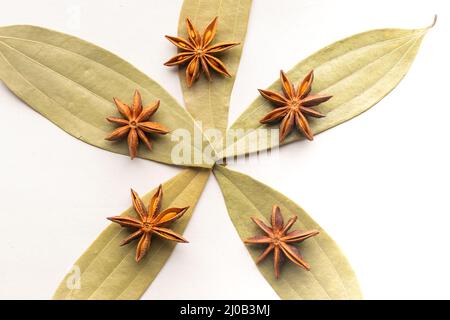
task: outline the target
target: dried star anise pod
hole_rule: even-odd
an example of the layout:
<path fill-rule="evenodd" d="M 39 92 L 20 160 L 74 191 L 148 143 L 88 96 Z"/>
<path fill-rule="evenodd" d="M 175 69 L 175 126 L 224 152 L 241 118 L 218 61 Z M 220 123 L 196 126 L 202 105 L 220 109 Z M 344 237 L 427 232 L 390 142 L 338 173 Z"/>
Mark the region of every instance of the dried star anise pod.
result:
<path fill-rule="evenodd" d="M 186 70 L 186 78 L 187 86 L 191 87 L 193 82 L 197 80 L 200 74 L 200 65 L 208 81 L 211 80 L 211 75 L 209 69 L 209 67 L 221 74 L 228 77 L 231 77 L 225 66 L 214 54 L 223 52 L 241 43 L 235 42 L 224 42 L 212 45 L 210 45 L 216 34 L 218 17 L 215 17 L 207 26 L 202 37 L 188 17 L 186 20 L 189 41 L 178 37 L 166 36 L 166 38 L 183 51 L 181 52 L 169 60 L 164 64 L 167 66 L 173 66 L 186 63 L 186 62 L 190 61 Z"/>
<path fill-rule="evenodd" d="M 119 140 L 126 136 L 131 160 L 136 157 L 140 139 L 147 147 L 150 151 L 152 148 L 151 141 L 146 135 L 146 133 L 167 134 L 169 131 L 162 125 L 156 122 L 151 122 L 147 120 L 158 110 L 160 103 L 159 99 L 143 109 L 141 96 L 138 90 L 136 90 L 134 95 L 132 107 L 127 105 L 115 97 L 114 101 L 119 111 L 123 118 L 112 117 L 108 117 L 107 120 L 112 123 L 120 125 L 120 127 L 115 130 L 107 137 L 104 139 L 111 141 Z"/>
<path fill-rule="evenodd" d="M 189 207 L 179 208 L 169 208 L 161 212 L 160 209 L 163 193 L 161 184 L 158 189 L 151 199 L 147 210 L 138 194 L 133 190 L 131 190 L 132 201 L 134 208 L 138 215 L 138 219 L 133 217 L 123 216 L 116 216 L 108 218 L 111 221 L 119 224 L 123 227 L 128 227 L 137 230 L 122 241 L 121 246 L 125 245 L 138 238 L 140 238 L 136 251 L 135 259 L 138 263 L 145 256 L 150 246 L 152 234 L 158 235 L 166 239 L 182 243 L 186 243 L 189 242 L 180 235 L 169 229 L 165 228 L 166 225 L 182 217 Z"/>
<path fill-rule="evenodd" d="M 309 140 L 313 140 L 313 134 L 311 130 L 306 116 L 320 118 L 326 116 L 311 108 L 329 100 L 333 96 L 325 95 L 310 95 L 314 75 L 312 69 L 300 84 L 296 91 L 294 86 L 286 76 L 284 72 L 280 70 L 280 77 L 284 96 L 273 91 L 258 89 L 260 93 L 263 97 L 277 105 L 276 109 L 268 113 L 260 122 L 265 124 L 277 122 L 281 120 L 279 141 L 282 142 L 292 130 L 295 123 L 299 131 Z"/>
<path fill-rule="evenodd" d="M 284 259 L 283 255 L 297 265 L 309 271 L 310 267 L 304 260 L 297 247 L 290 244 L 293 243 L 299 243 L 320 233 L 316 230 L 311 230 L 307 231 L 299 230 L 288 232 L 297 219 L 297 216 L 291 217 L 285 225 L 284 223 L 280 208 L 274 204 L 272 211 L 271 220 L 271 227 L 268 226 L 260 220 L 256 218 L 251 218 L 256 225 L 265 232 L 266 235 L 259 235 L 245 240 L 244 243 L 249 244 L 263 244 L 268 246 L 262 254 L 258 258 L 256 262 L 258 264 L 272 251 L 274 251 L 274 265 L 275 277 L 279 278 L 281 265 Z"/>

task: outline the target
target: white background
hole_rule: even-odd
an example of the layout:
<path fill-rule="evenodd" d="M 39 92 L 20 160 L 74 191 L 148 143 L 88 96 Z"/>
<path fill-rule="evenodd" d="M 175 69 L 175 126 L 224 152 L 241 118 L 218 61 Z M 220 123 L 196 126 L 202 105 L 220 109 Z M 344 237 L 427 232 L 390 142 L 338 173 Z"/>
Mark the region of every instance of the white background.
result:
<path fill-rule="evenodd" d="M 365 298 L 450 298 L 450 265 L 449 142 L 449 53 L 450 8 L 447 0 L 397 1 L 256 0 L 253 4 L 246 41 L 231 103 L 230 124 L 257 96 L 256 88 L 265 88 L 276 79 L 280 68 L 287 70 L 299 61 L 324 46 L 344 37 L 370 29 L 387 27 L 420 28 L 430 24 L 435 13 L 440 16 L 436 27 L 429 32 L 409 73 L 395 90 L 372 109 L 353 120 L 317 136 L 314 142 L 298 142 L 282 148 L 279 157 L 271 161 L 237 164 L 230 167 L 248 174 L 280 191 L 301 205 L 337 242 L 346 254 L 358 277 Z M 129 191 L 130 185 L 142 194 L 175 175 L 181 169 L 143 160 L 133 160 L 95 148 L 73 138 L 22 103 L 2 85 L 0 89 L 1 146 L 0 169 L 0 298 L 49 299 L 68 269 L 108 223 L 105 217 L 121 212 L 130 205 Z M 1 0 L 0 25 L 34 24 L 73 34 L 108 49 L 130 62 L 159 82 L 181 102 L 182 96 L 175 70 L 161 65 L 176 52 L 163 35 L 176 35 L 178 18 L 182 1 L 106 0 L 102 1 L 20 0 Z M 185 234 L 191 244 L 177 247 L 166 265 L 145 295 L 143 299 L 227 299 L 278 298 L 254 265 L 230 221 L 217 183 L 211 176 Z"/>

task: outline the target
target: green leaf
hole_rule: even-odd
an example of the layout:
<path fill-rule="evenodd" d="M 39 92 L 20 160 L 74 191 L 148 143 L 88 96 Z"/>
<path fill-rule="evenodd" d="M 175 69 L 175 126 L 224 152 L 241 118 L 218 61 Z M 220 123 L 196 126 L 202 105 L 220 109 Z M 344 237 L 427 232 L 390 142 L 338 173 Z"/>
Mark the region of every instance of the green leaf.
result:
<path fill-rule="evenodd" d="M 132 243 L 122 247 L 118 244 L 131 232 L 115 224 L 111 224 L 100 235 L 75 264 L 73 270 L 81 272 L 81 275 L 73 271 L 68 274 L 61 283 L 55 294 L 53 299 L 139 299 L 155 278 L 170 256 L 175 246 L 174 242 L 155 237 L 152 240 L 150 250 L 140 263 L 136 263 L 134 259 L 136 247 L 136 243 Z M 186 169 L 175 177 L 163 184 L 163 197 L 162 208 L 191 206 L 183 217 L 172 224 L 171 229 L 178 233 L 182 234 L 191 216 L 197 202 L 209 177 L 210 170 L 204 169 Z M 142 198 L 146 205 L 156 189 Z M 134 209 L 130 208 L 123 213 L 123 215 L 135 215 Z M 78 289 L 74 285 L 79 278 L 80 285 Z"/>
<path fill-rule="evenodd" d="M 186 21 L 187 16 L 197 28 L 202 33 L 207 24 L 216 16 L 219 16 L 217 33 L 212 44 L 223 42 L 240 42 L 240 45 L 220 55 L 220 59 L 226 66 L 232 77 L 227 78 L 213 71 L 212 72 L 212 80 L 210 83 L 203 75 L 193 84 L 191 88 L 187 88 L 185 78 L 185 67 L 181 68 L 179 73 L 185 102 L 187 108 L 194 118 L 202 122 L 203 130 L 210 128 L 217 129 L 221 131 L 223 138 L 225 135 L 228 119 L 228 112 L 231 93 L 238 68 L 247 28 L 250 10 L 252 2 L 251 0 L 184 0 L 180 16 L 178 32 L 179 35 L 187 40 Z M 211 141 L 215 144 L 221 141 Z"/>
<path fill-rule="evenodd" d="M 10 26 L 0 28 L 0 78 L 13 92 L 35 110 L 70 134 L 83 141 L 106 150 L 122 154 L 128 154 L 126 139 L 120 142 L 109 142 L 104 139 L 116 127 L 104 119 L 109 116 L 119 115 L 112 99 L 116 97 L 127 103 L 131 102 L 135 89 L 140 89 L 144 104 L 149 104 L 159 98 L 162 104 L 152 120 L 163 124 L 171 130 L 184 129 L 192 135 L 196 127 L 192 117 L 161 86 L 128 63 L 110 52 L 75 37 L 33 26 Z M 139 150 L 139 157 L 176 165 L 171 156 L 172 148 L 179 142 L 171 141 L 171 134 L 164 136 L 152 136 L 154 143 L 151 153 L 142 146 Z M 191 166 L 209 167 L 212 165 L 209 161 L 202 161 Z"/>
<path fill-rule="evenodd" d="M 334 96 L 329 101 L 314 108 L 327 116 L 319 119 L 309 118 L 310 125 L 313 133 L 317 134 L 351 119 L 372 107 L 391 91 L 398 84 L 408 71 L 417 53 L 422 40 L 429 28 L 415 30 L 397 29 L 387 29 L 375 30 L 355 35 L 332 44 L 315 53 L 299 63 L 287 73 L 290 80 L 297 85 L 306 75 L 310 70 L 314 70 L 315 77 L 312 93 L 321 93 Z M 259 95 L 254 102 L 250 105 L 231 127 L 232 130 L 243 130 L 239 138 L 234 138 L 225 150 L 220 154 L 220 158 L 246 154 L 274 147 L 279 145 L 278 139 L 273 133 L 265 132 L 267 140 L 259 139 L 254 130 L 265 129 L 279 129 L 279 123 L 268 126 L 259 122 L 266 114 L 274 109 L 274 105 Z M 288 136 L 283 145 L 303 138 L 297 131 Z M 281 92 L 281 85 L 278 79 L 268 89 L 274 91 Z"/>
<path fill-rule="evenodd" d="M 311 271 L 305 271 L 287 260 L 282 266 L 280 279 L 276 279 L 274 275 L 273 264 L 270 256 L 258 265 L 260 271 L 279 296 L 283 299 L 360 299 L 361 295 L 356 277 L 350 265 L 336 244 L 330 237 L 305 211 L 292 201 L 278 192 L 246 175 L 226 169 L 225 167 L 216 165 L 213 171 L 220 185 L 230 217 L 241 238 L 246 239 L 261 232 L 249 217 L 256 217 L 268 222 L 273 205 L 279 205 L 286 222 L 288 217 L 296 215 L 298 219 L 292 228 L 305 230 L 316 229 L 320 230 L 320 234 L 301 243 L 300 249 L 305 259 L 311 266 Z M 263 248 L 258 246 L 246 246 L 254 260 L 262 253 Z"/>

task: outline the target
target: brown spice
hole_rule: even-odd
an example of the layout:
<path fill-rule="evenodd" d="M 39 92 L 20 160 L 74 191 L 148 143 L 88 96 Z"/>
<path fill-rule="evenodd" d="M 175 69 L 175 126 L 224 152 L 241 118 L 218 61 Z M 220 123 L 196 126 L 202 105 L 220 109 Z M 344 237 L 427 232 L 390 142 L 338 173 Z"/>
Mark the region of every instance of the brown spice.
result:
<path fill-rule="evenodd" d="M 150 151 L 152 149 L 151 140 L 147 137 L 146 133 L 152 133 L 164 135 L 170 132 L 164 126 L 156 122 L 151 122 L 147 120 L 158 110 L 160 103 L 159 99 L 143 109 L 141 96 L 138 90 L 136 90 L 134 95 L 132 107 L 127 105 L 115 97 L 114 101 L 119 111 L 123 118 L 112 117 L 108 117 L 107 120 L 112 123 L 120 125 L 120 127 L 113 131 L 109 136 L 104 139 L 112 141 L 123 139 L 126 135 L 131 159 L 136 157 L 140 139 Z"/>
<path fill-rule="evenodd" d="M 138 194 L 133 190 L 131 190 L 132 201 L 134 208 L 138 215 L 138 218 L 126 216 L 116 216 L 107 218 L 111 221 L 119 224 L 123 227 L 128 227 L 137 230 L 128 237 L 122 241 L 121 246 L 125 245 L 138 238 L 140 238 L 136 250 L 135 261 L 140 262 L 147 252 L 150 246 L 152 235 L 156 234 L 166 239 L 182 243 L 186 243 L 189 242 L 180 235 L 165 227 L 168 224 L 182 217 L 189 207 L 179 208 L 169 208 L 161 212 L 160 209 L 163 193 L 161 184 L 158 189 L 151 199 L 147 210 Z"/>
<path fill-rule="evenodd" d="M 313 140 L 313 134 L 306 117 L 307 116 L 318 118 L 325 117 L 323 114 L 313 109 L 313 107 L 329 100 L 333 96 L 325 95 L 310 95 L 314 74 L 311 70 L 300 84 L 297 90 L 287 77 L 283 71 L 280 71 L 280 75 L 284 96 L 276 92 L 259 89 L 260 94 L 265 98 L 277 105 L 276 109 L 268 113 L 260 122 L 264 124 L 277 122 L 281 120 L 279 141 L 283 142 L 289 133 L 293 130 L 294 124 L 296 125 L 298 130 L 309 140 Z"/>
<path fill-rule="evenodd" d="M 167 66 L 173 66 L 183 64 L 189 62 L 189 63 L 186 69 L 186 82 L 188 87 L 191 87 L 194 81 L 198 80 L 200 73 L 200 65 L 207 79 L 211 81 L 211 76 L 209 68 L 211 68 L 224 76 L 231 77 L 224 64 L 216 57 L 214 55 L 230 49 L 240 43 L 236 42 L 224 42 L 212 45 L 210 45 L 216 34 L 218 17 L 215 17 L 207 26 L 202 37 L 188 17 L 186 20 L 188 35 L 188 40 L 177 37 L 167 36 L 165 37 L 182 51 L 164 64 Z"/>
<path fill-rule="evenodd" d="M 297 247 L 290 244 L 293 243 L 299 243 L 309 238 L 317 235 L 320 232 L 316 230 L 311 230 L 307 231 L 299 230 L 288 232 L 297 219 L 296 216 L 291 217 L 285 225 L 284 223 L 280 208 L 274 204 L 272 211 L 271 220 L 271 227 L 268 226 L 260 220 L 256 218 L 251 218 L 256 225 L 265 232 L 266 235 L 258 235 L 245 240 L 244 243 L 249 244 L 263 244 L 268 246 L 262 254 L 258 258 L 256 262 L 258 265 L 270 252 L 274 251 L 274 267 L 275 277 L 279 279 L 280 273 L 280 269 L 283 259 L 282 255 L 286 256 L 287 258 L 300 267 L 309 270 L 310 266 L 305 262 Z"/>

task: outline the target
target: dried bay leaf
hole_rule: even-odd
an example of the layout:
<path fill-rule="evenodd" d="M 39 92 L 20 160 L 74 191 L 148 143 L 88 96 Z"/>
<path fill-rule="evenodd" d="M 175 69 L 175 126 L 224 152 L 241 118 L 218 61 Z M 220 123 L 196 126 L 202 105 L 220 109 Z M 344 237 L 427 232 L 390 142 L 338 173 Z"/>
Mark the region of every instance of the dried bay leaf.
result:
<path fill-rule="evenodd" d="M 422 40 L 429 28 L 411 30 L 403 29 L 386 29 L 374 30 L 352 36 L 327 46 L 299 63 L 287 73 L 289 79 L 297 84 L 310 70 L 314 69 L 315 79 L 313 85 L 313 93 L 319 93 L 333 95 L 332 99 L 314 108 L 327 116 L 320 119 L 309 118 L 310 126 L 315 135 L 355 117 L 373 106 L 385 96 L 398 84 L 408 71 L 417 53 Z M 268 126 L 259 122 L 266 114 L 274 109 L 274 105 L 259 95 L 230 128 L 246 132 L 239 137 L 234 139 L 220 154 L 220 158 L 246 154 L 278 146 L 278 140 L 269 138 L 265 141 L 261 141 L 256 134 L 249 134 L 260 129 L 277 129 L 279 124 Z M 297 131 L 287 137 L 283 144 L 304 139 Z M 280 92 L 282 87 L 278 79 L 267 89 Z"/>
<path fill-rule="evenodd" d="M 110 224 L 74 265 L 81 273 L 79 277 L 80 283 L 80 289 L 67 286 L 72 283 L 74 275 L 71 271 L 61 283 L 53 298 L 58 299 L 139 299 L 155 278 L 170 256 L 175 246 L 174 242 L 165 240 L 158 237 L 153 237 L 150 250 L 140 263 L 136 263 L 134 259 L 136 247 L 135 243 L 120 247 L 120 242 L 131 232 L 115 224 Z M 163 185 L 164 196 L 163 197 L 162 208 L 191 206 L 184 216 L 171 225 L 173 231 L 182 234 L 207 181 L 211 171 L 206 169 L 186 169 Z M 146 205 L 156 189 L 142 197 Z M 135 215 L 133 208 L 129 208 L 122 215 Z"/>
<path fill-rule="evenodd" d="M 16 95 L 41 114 L 70 134 L 83 141 L 106 150 L 122 154 L 128 154 L 126 141 L 112 143 L 103 139 L 116 127 L 105 121 L 106 117 L 118 114 L 112 100 L 113 96 L 125 101 L 130 102 L 136 88 L 141 92 L 145 104 L 149 104 L 157 99 L 161 99 L 161 107 L 151 120 L 167 125 L 170 130 L 185 129 L 193 136 L 196 126 L 190 114 L 183 108 L 158 84 L 124 60 L 99 47 L 75 37 L 39 27 L 18 25 L 0 28 L 0 78 Z M 171 154 L 173 147 L 179 142 L 171 141 L 171 134 L 164 136 L 152 136 L 154 143 L 152 152 L 141 146 L 139 153 L 140 157 L 170 164 L 174 164 Z M 211 167 L 212 163 L 206 159 L 191 166 Z"/>
<path fill-rule="evenodd" d="M 178 32 L 179 36 L 187 39 L 186 22 L 188 16 L 195 26 L 202 32 L 206 26 L 215 16 L 219 16 L 217 32 L 212 44 L 223 42 L 240 42 L 240 45 L 220 55 L 220 59 L 226 66 L 232 77 L 228 78 L 212 71 L 212 80 L 210 83 L 202 74 L 196 83 L 191 88 L 187 88 L 185 77 L 186 66 L 181 68 L 179 74 L 185 103 L 187 108 L 196 120 L 201 121 L 203 130 L 210 128 L 217 129 L 221 131 L 224 138 L 228 121 L 228 113 L 230 98 L 244 43 L 252 0 L 184 0 L 180 16 Z M 217 145 L 220 141 L 211 140 L 213 145 Z"/>
<path fill-rule="evenodd" d="M 330 237 L 305 211 L 292 201 L 278 192 L 246 175 L 227 169 L 222 166 L 216 165 L 213 171 L 221 188 L 230 217 L 241 238 L 246 239 L 261 232 L 249 217 L 257 217 L 264 221 L 268 221 L 274 204 L 279 205 L 285 220 L 294 215 L 299 217 L 292 230 L 298 229 L 307 230 L 316 229 L 320 230 L 320 234 L 304 242 L 299 246 L 306 261 L 311 265 L 311 271 L 306 271 L 287 261 L 283 264 L 280 279 L 275 279 L 272 259 L 266 259 L 258 265 L 260 271 L 281 299 L 362 299 L 358 283 L 352 268 L 336 244 Z M 259 246 L 246 246 L 255 261 L 264 248 Z"/>

